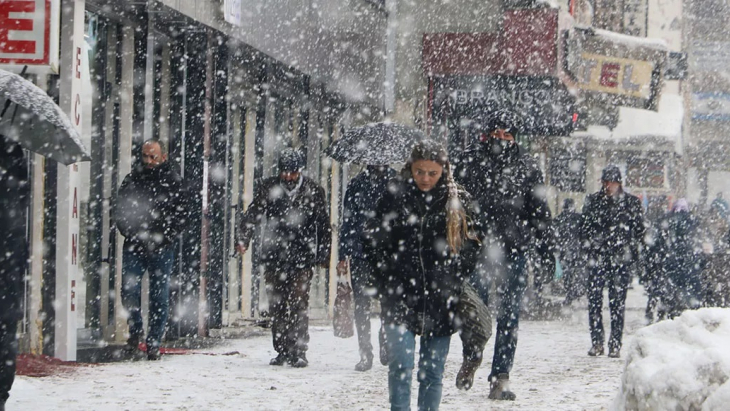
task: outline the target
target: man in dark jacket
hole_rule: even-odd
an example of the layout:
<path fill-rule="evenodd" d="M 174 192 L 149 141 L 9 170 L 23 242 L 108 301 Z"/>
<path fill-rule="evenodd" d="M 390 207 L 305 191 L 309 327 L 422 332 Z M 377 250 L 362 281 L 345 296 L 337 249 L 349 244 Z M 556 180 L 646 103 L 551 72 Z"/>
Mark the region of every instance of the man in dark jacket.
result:
<path fill-rule="evenodd" d="M 141 147 L 142 165 L 127 175 L 118 191 L 116 225 L 120 232 L 125 238 L 123 253 L 123 272 L 122 303 L 128 313 L 129 333 L 126 350 L 135 353 L 144 334 L 141 310 L 141 284 L 145 270 L 149 275 L 149 332 L 146 340 L 148 360 L 156 360 L 160 358 L 159 348 L 166 324 L 169 310 L 169 283 L 175 255 L 174 241 L 185 223 L 184 193 L 181 179 L 167 161 L 167 153 L 163 143 L 155 140 L 149 140 Z"/>
<path fill-rule="evenodd" d="M 0 237 L 0 410 L 4 410 L 4 405 L 8 398 L 15 376 L 18 343 L 16 337 L 18 323 L 22 317 L 21 306 L 24 274 L 27 263 L 28 250 L 25 232 L 26 219 L 25 214 L 28 207 L 29 191 L 27 168 L 22 148 L 17 144 L 0 135 L 0 229 L 2 233 Z"/>
<path fill-rule="evenodd" d="M 361 240 L 366 223 L 372 216 L 379 201 L 387 190 L 388 181 L 396 176 L 395 171 L 387 166 L 370 165 L 352 179 L 348 185 L 344 201 L 343 222 L 340 229 L 339 244 L 339 255 L 338 272 L 345 272 L 349 261 L 355 308 L 354 315 L 360 354 L 360 361 L 354 368 L 358 371 L 366 371 L 371 369 L 373 360 L 373 349 L 371 341 L 371 331 L 370 314 L 371 302 L 376 293 L 372 282 L 373 270 L 365 256 Z"/>
<path fill-rule="evenodd" d="M 279 366 L 287 362 L 297 369 L 309 365 L 305 355 L 309 339 L 308 320 L 309 290 L 315 266 L 327 267 L 330 257 L 331 231 L 324 190 L 312 180 L 302 175 L 303 161 L 299 153 L 292 149 L 286 149 L 281 152 L 278 165 L 280 175 L 263 180 L 258 186 L 252 202 L 242 218 L 238 233 L 237 248 L 239 253 L 244 254 L 257 226 L 260 226 L 262 244 L 258 249 L 260 262 L 264 265 L 264 274 L 272 322 L 273 345 L 278 354 L 269 364 Z"/>
<path fill-rule="evenodd" d="M 565 305 L 569 305 L 575 300 L 585 293 L 585 284 L 580 236 L 578 235 L 581 225 L 581 214 L 575 211 L 574 199 L 569 198 L 564 200 L 562 212 L 555 219 L 554 223 L 556 238 L 557 251 L 563 272 L 563 280 L 566 292 Z"/>
<path fill-rule="evenodd" d="M 617 166 L 609 165 L 602 172 L 602 190 L 588 196 L 584 205 L 581 232 L 589 263 L 589 280 L 588 284 L 589 306 L 589 323 L 591 331 L 592 347 L 588 354 L 592 356 L 602 355 L 604 351 L 604 331 L 602 319 L 603 293 L 604 286 L 608 286 L 610 312 L 611 316 L 611 334 L 609 340 L 609 357 L 620 358 L 620 352 L 624 321 L 625 302 L 630 278 L 630 272 L 634 264 L 639 263 L 640 246 L 644 238 L 643 210 L 639 199 L 623 191 L 621 172 Z"/>
<path fill-rule="evenodd" d="M 534 246 L 539 257 L 537 268 L 546 273 L 554 273 L 554 259 L 551 235 L 551 215 L 545 197 L 545 188 L 541 171 L 533 159 L 521 151 L 515 140 L 520 127 L 520 121 L 513 113 L 501 111 L 496 113 L 476 129 L 480 142 L 464 151 L 458 163 L 455 177 L 474 198 L 476 213 L 486 234 L 486 240 L 482 247 L 482 264 L 475 274 L 475 287 L 481 290 L 482 297 L 487 304 L 489 277 L 495 277 L 498 295 L 502 297 L 497 316 L 497 329 L 490 381 L 491 387 L 489 399 L 513 400 L 517 397 L 508 389 L 509 373 L 512 367 L 517 343 L 517 332 L 521 302 L 527 285 L 526 254 Z"/>

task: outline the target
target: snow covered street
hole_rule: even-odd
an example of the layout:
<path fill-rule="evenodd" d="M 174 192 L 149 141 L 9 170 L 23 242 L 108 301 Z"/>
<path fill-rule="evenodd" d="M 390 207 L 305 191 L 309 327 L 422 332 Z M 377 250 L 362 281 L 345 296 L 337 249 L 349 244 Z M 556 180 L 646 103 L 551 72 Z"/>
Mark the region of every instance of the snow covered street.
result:
<path fill-rule="evenodd" d="M 41 378 L 18 377 L 7 405 L 8 410 L 223 410 L 234 409 L 257 410 L 376 410 L 388 408 L 387 368 L 377 363 L 371 371 L 364 373 L 353 371 L 358 358 L 356 338 L 338 339 L 333 336 L 331 327 L 310 327 L 311 339 L 308 355 L 310 366 L 304 369 L 268 366 L 268 361 L 274 354 L 269 335 L 231 341 L 210 350 L 200 350 L 207 353 L 223 353 L 238 351 L 239 355 L 168 355 L 159 362 L 146 361 L 108 364 L 78 368 L 71 373 Z M 518 397 L 516 403 L 488 401 L 488 377 L 494 338 L 490 339 L 485 362 L 477 373 L 474 387 L 468 392 L 458 391 L 453 383 L 461 361 L 461 343 L 457 335 L 453 338 L 444 378 L 444 388 L 441 410 L 521 409 L 526 410 L 607 410 L 619 390 L 623 359 L 586 356 L 590 343 L 585 297 L 576 304 L 572 318 L 564 321 L 522 321 L 515 365 L 511 375 L 511 387 Z M 640 285 L 628 292 L 624 347 L 628 346 L 636 330 L 643 326 L 643 308 L 646 300 Z M 417 385 L 414 380 L 412 404 L 414 410 Z M 373 320 L 373 328 L 377 329 L 379 320 Z"/>

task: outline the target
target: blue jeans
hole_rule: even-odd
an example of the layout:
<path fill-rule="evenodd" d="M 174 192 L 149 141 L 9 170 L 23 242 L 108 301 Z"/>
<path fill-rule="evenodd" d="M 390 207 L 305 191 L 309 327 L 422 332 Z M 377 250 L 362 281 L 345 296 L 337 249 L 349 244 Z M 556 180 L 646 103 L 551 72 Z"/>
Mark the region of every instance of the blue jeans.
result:
<path fill-rule="evenodd" d="M 175 249 L 172 244 L 155 251 L 147 251 L 125 246 L 123 253 L 122 303 L 128 314 L 129 331 L 131 338 L 140 338 L 143 334 L 143 320 L 141 310 L 141 297 L 142 279 L 146 270 L 149 274 L 149 330 L 146 342 L 148 346 L 159 347 L 166 325 L 169 309 L 169 300 L 170 276 L 174 263 Z"/>
<path fill-rule="evenodd" d="M 389 359 L 389 371 L 388 376 L 390 405 L 392 411 L 410 410 L 411 386 L 414 365 L 415 343 L 415 334 L 401 325 L 386 324 L 385 328 Z M 442 380 L 445 363 L 449 350 L 451 336 L 441 337 L 429 337 L 421 336 L 417 379 L 419 380 L 418 411 L 435 411 L 439 408 L 442 392 Z"/>
<path fill-rule="evenodd" d="M 519 319 L 521 304 L 527 284 L 526 261 L 524 254 L 514 254 L 505 258 L 507 262 L 487 261 L 485 267 L 472 275 L 470 281 L 486 304 L 489 305 L 488 301 L 492 278 L 496 284 L 496 292 L 500 299 L 496 320 L 497 326 L 495 340 L 495 347 L 490 377 L 510 372 L 513 366 L 517 343 Z"/>

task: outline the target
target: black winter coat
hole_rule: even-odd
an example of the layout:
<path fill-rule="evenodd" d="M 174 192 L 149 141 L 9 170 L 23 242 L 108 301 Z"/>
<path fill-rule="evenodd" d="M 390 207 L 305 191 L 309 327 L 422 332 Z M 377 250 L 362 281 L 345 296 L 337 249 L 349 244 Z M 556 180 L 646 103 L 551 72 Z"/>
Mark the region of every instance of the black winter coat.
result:
<path fill-rule="evenodd" d="M 21 300 L 23 289 L 23 277 L 27 266 L 28 248 L 26 237 L 26 221 L 25 214 L 29 204 L 29 188 L 27 170 L 22 148 L 0 136 L 0 321 L 17 321 L 22 317 Z"/>
<path fill-rule="evenodd" d="M 560 256 L 560 261 L 564 263 L 571 264 L 577 262 L 581 257 L 581 240 L 580 233 L 582 218 L 580 213 L 573 211 L 564 211 L 556 217 L 553 224 L 556 237 L 557 250 Z"/>
<path fill-rule="evenodd" d="M 328 263 L 330 258 L 331 230 L 327 204 L 323 188 L 307 177 L 301 176 L 301 186 L 289 192 L 281 185 L 279 177 L 272 177 L 264 180 L 258 185 L 252 202 L 243 216 L 237 237 L 238 243 L 247 246 L 252 238 L 257 224 L 261 229 L 261 244 L 259 261 L 281 267 L 295 267 L 306 268 Z"/>
<path fill-rule="evenodd" d="M 554 245 L 551 224 L 551 213 L 546 200 L 546 189 L 541 172 L 536 162 L 528 155 L 523 154 L 516 144 L 500 156 L 491 155 L 491 147 L 487 144 L 481 143 L 469 148 L 461 154 L 457 163 L 455 178 L 474 198 L 476 215 L 479 217 L 488 240 L 501 246 L 507 256 L 512 253 L 523 253 L 534 245 L 542 258 L 552 260 Z"/>
<path fill-rule="evenodd" d="M 381 300 L 383 320 L 389 324 L 402 324 L 417 335 L 448 336 L 454 332 L 453 315 L 461 294 L 463 282 L 474 269 L 480 243 L 473 240 L 466 240 L 459 254 L 452 254 L 447 242 L 446 215 L 447 189 L 442 182 L 427 193 L 420 191 L 413 182 L 399 177 L 391 181 L 386 192 L 376 208 L 375 217 L 369 221 L 363 242 L 368 260 L 375 267 L 374 278 Z M 467 192 L 461 191 L 460 197 L 470 218 L 475 215 L 469 208 L 469 198 Z M 472 230 L 479 239 L 478 226 L 471 224 Z"/>
<path fill-rule="evenodd" d="M 640 255 L 640 249 L 644 239 L 645 229 L 643 221 L 643 211 L 640 200 L 636 197 L 622 191 L 616 198 L 610 197 L 602 190 L 587 197 L 583 210 L 583 218 L 581 226 L 581 237 L 589 257 L 595 259 L 600 256 L 620 259 L 628 263 L 638 262 Z"/>
<path fill-rule="evenodd" d="M 185 194 L 181 178 L 177 172 L 166 162 L 153 169 L 141 168 L 136 169 L 126 176 L 118 191 L 115 221 L 118 229 L 125 238 L 125 247 L 133 247 L 143 250 L 151 251 L 170 244 L 186 225 L 186 219 Z"/>
<path fill-rule="evenodd" d="M 367 220 L 373 216 L 376 207 L 386 190 L 388 182 L 397 175 L 393 169 L 389 169 L 384 174 L 369 174 L 367 170 L 360 173 L 351 180 L 347 188 L 344 202 L 343 221 L 340 230 L 339 243 L 339 259 L 343 260 L 347 257 L 366 259 L 361 242 L 364 228 Z"/>

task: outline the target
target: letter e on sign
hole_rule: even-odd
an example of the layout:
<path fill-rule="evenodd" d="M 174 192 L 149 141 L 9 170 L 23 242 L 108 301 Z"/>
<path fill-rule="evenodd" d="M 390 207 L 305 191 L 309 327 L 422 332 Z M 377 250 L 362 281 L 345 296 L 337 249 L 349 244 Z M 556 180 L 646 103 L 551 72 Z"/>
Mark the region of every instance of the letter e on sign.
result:
<path fill-rule="evenodd" d="M 615 88 L 618 86 L 618 76 L 621 66 L 619 63 L 604 63 L 601 68 L 600 81 L 600 85 L 604 87 Z"/>
<path fill-rule="evenodd" d="M 0 0 L 0 64 L 31 65 L 50 65 L 52 60 L 50 51 L 51 35 L 51 0 Z"/>

